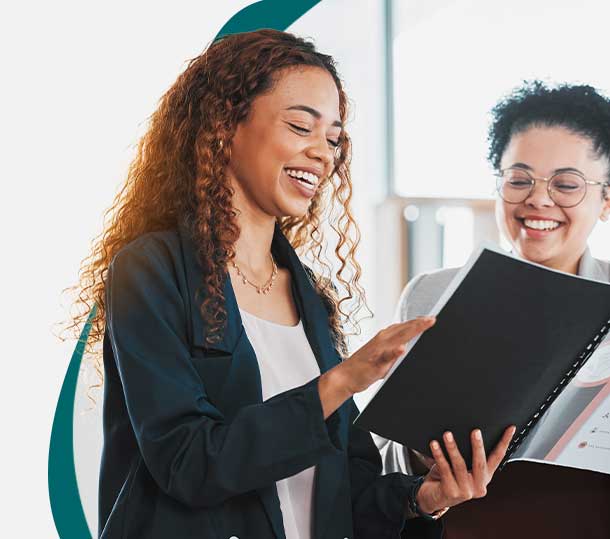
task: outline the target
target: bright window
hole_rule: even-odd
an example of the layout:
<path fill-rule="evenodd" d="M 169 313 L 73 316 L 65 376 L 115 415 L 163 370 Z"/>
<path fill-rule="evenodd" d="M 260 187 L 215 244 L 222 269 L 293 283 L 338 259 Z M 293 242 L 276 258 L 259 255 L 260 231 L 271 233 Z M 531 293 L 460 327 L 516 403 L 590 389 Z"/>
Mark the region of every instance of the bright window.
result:
<path fill-rule="evenodd" d="M 397 195 L 413 197 L 491 198 L 494 187 L 491 168 L 486 162 L 488 113 L 498 99 L 526 79 L 590 84 L 605 92 L 610 92 L 610 72 L 607 68 L 607 26 L 610 19 L 610 3 L 591 0 L 550 0 L 498 2 L 483 0 L 438 0 L 432 3 L 413 0 L 394 0 L 393 5 L 394 46 L 393 50 L 395 183 Z M 591 238 L 591 247 L 596 256 L 610 258 L 610 226 L 599 225 Z"/>

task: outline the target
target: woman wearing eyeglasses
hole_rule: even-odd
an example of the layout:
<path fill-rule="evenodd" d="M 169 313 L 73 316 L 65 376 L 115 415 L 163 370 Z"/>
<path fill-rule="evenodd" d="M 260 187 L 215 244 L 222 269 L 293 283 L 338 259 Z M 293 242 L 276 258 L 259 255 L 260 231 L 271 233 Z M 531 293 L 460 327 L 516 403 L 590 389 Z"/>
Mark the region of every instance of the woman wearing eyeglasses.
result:
<path fill-rule="evenodd" d="M 489 134 L 489 160 L 497 171 L 497 190 L 496 215 L 498 226 L 509 241 L 514 252 L 525 259 L 554 269 L 603 281 L 610 281 L 610 263 L 593 258 L 587 247 L 587 241 L 598 220 L 606 221 L 610 215 L 610 100 L 588 86 L 563 85 L 552 89 L 535 80 L 517 89 L 493 109 L 493 119 Z M 445 518 L 445 539 L 532 538 L 610 538 L 610 476 L 557 466 L 518 462 L 509 464 L 493 483 L 484 499 L 453 509 Z M 449 269 L 415 277 L 404 290 L 398 308 L 399 317 L 404 320 L 429 312 L 457 271 Z M 404 470 L 421 472 L 427 468 L 422 456 L 397 444 L 379 440 L 386 471 Z M 561 433 L 546 433 L 548 438 Z"/>

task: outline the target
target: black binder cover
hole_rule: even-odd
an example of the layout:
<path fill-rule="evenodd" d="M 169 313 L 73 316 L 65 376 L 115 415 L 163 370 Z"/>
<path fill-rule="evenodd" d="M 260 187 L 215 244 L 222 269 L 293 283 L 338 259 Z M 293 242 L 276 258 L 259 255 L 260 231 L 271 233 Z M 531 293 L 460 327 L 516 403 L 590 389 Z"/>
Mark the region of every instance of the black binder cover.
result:
<path fill-rule="evenodd" d="M 517 428 L 516 441 L 508 451 L 513 451 L 541 413 L 562 390 L 600 340 L 599 335 L 608 329 L 610 314 L 610 285 L 558 272 L 517 259 L 510 255 L 484 248 L 457 288 L 437 314 L 437 323 L 420 337 L 404 359 L 390 374 L 354 423 L 358 426 L 429 455 L 429 442 L 433 439 L 440 440 L 444 431 L 451 430 L 467 463 L 471 464 L 470 432 L 474 427 L 482 430 L 487 453 L 491 451 L 508 425 L 515 424 Z"/>

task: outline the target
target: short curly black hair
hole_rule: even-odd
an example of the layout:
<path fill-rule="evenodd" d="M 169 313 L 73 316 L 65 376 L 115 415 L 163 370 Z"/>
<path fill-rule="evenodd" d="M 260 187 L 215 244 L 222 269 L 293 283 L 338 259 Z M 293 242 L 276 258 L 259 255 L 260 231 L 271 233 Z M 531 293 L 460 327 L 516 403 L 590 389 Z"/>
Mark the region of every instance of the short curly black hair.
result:
<path fill-rule="evenodd" d="M 555 86 L 549 86 L 538 80 L 526 81 L 499 102 L 491 111 L 492 118 L 488 133 L 488 141 L 489 147 L 488 160 L 495 169 L 499 170 L 502 157 L 512 136 L 534 126 L 561 126 L 590 139 L 596 154 L 600 157 L 605 157 L 610 161 L 610 100 L 591 86 L 563 84 Z"/>

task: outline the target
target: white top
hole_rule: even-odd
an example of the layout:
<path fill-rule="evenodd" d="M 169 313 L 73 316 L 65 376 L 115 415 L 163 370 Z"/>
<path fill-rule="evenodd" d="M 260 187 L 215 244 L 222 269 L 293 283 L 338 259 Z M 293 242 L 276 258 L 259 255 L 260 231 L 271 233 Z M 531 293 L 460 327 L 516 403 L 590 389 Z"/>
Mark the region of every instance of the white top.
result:
<path fill-rule="evenodd" d="M 296 326 L 282 325 L 262 319 L 240 309 L 243 325 L 257 357 L 261 377 L 262 395 L 264 401 L 277 394 L 305 384 L 320 375 L 319 367 L 305 334 L 301 320 Z M 312 508 L 313 488 L 315 467 L 311 467 L 295 475 L 279 481 L 276 484 L 281 507 L 286 539 L 311 539 Z"/>

